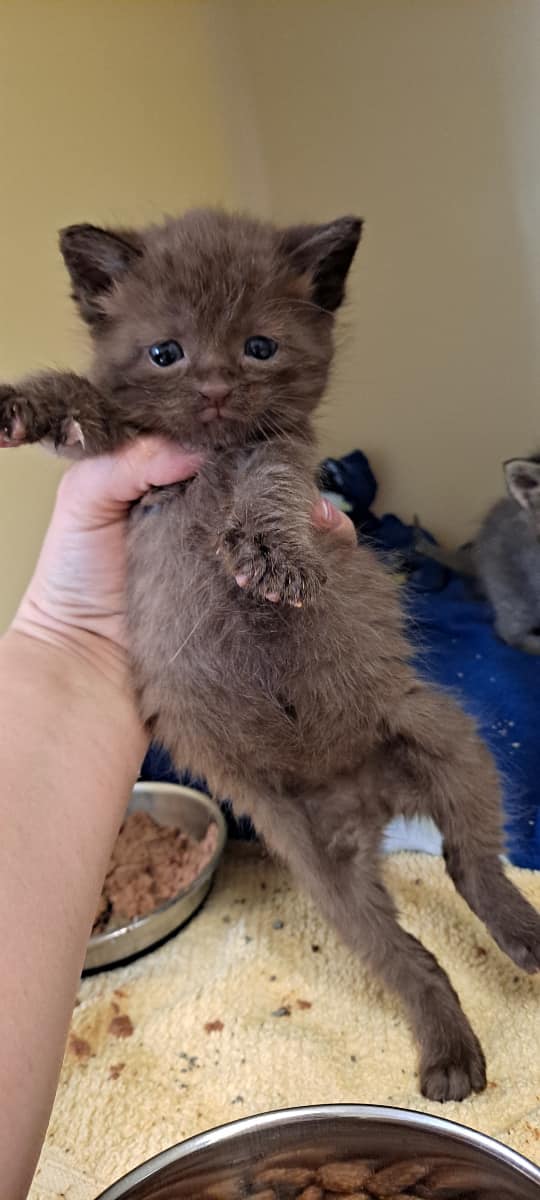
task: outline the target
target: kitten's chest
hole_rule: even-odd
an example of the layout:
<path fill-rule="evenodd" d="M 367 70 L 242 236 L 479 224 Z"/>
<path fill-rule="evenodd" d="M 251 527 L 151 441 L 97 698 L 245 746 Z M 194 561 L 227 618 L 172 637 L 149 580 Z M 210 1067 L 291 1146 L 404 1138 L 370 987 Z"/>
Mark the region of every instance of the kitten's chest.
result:
<path fill-rule="evenodd" d="M 192 591 L 198 569 L 209 562 L 213 564 L 219 535 L 227 521 L 233 502 L 233 470 L 212 467 L 190 480 L 154 491 L 135 507 L 131 515 L 129 538 L 129 554 L 131 574 L 144 574 L 150 584 L 149 572 L 153 574 L 155 583 L 169 575 L 174 576 L 176 588 L 188 593 Z"/>
<path fill-rule="evenodd" d="M 249 603 L 217 552 L 219 536 L 229 519 L 234 497 L 234 477 L 230 471 L 206 471 L 187 486 L 153 496 L 155 503 L 132 513 L 128 541 L 128 609 L 129 643 L 136 684 L 142 696 L 144 718 L 171 705 L 176 724 L 187 732 L 208 722 L 218 729 L 222 715 L 241 694 L 250 714 L 254 714 L 264 695 L 273 696 L 284 669 L 278 647 L 283 641 L 283 620 L 270 604 L 266 610 Z"/>
<path fill-rule="evenodd" d="M 138 646 L 152 644 L 154 654 L 167 656 L 171 645 L 178 646 L 189 636 L 190 648 L 195 652 L 201 641 L 215 642 L 217 622 L 221 626 L 227 613 L 234 625 L 234 581 L 229 579 L 217 553 L 219 537 L 229 519 L 234 495 L 235 465 L 230 460 L 206 467 L 191 481 L 155 492 L 132 511 L 128 539 L 128 615 L 132 636 Z"/>

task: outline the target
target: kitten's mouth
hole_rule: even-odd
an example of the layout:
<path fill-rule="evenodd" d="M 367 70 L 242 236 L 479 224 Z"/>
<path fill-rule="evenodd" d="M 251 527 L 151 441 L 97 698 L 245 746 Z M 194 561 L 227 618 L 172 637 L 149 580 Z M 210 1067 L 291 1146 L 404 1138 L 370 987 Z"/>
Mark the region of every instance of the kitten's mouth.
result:
<path fill-rule="evenodd" d="M 209 406 L 200 412 L 199 417 L 202 423 L 207 424 L 215 420 L 238 420 L 238 414 L 225 407 Z"/>

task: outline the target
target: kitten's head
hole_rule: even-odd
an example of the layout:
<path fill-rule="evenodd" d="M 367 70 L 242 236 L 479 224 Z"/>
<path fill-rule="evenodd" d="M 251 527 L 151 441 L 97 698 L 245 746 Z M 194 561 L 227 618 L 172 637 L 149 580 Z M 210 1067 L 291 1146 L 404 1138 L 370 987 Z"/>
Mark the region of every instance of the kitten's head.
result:
<path fill-rule="evenodd" d="M 280 229 L 253 220 L 204 209 L 141 231 L 105 230 L 88 225 L 70 226 L 60 234 L 61 249 L 72 280 L 73 296 L 92 334 L 94 353 L 93 378 L 131 411 L 134 428 L 167 434 L 194 445 L 227 446 L 278 433 L 301 434 L 325 387 L 332 357 L 334 315 L 344 299 L 346 278 L 361 234 L 361 221 L 349 216 L 328 224 Z"/>
<path fill-rule="evenodd" d="M 526 459 L 515 459 L 509 460 L 503 464 L 506 482 L 509 493 L 526 512 L 538 538 L 540 539 L 540 455 L 536 455 Z"/>

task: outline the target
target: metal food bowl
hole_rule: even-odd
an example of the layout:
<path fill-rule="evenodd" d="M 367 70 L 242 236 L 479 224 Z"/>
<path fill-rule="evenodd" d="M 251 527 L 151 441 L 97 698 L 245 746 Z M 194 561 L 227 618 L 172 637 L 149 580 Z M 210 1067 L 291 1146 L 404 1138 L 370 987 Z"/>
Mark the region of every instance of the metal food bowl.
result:
<path fill-rule="evenodd" d="M 100 1200 L 237 1200 L 261 1192 L 269 1186 L 259 1174 L 283 1167 L 308 1167 L 315 1173 L 321 1165 L 353 1158 L 367 1158 L 378 1169 L 405 1159 L 431 1161 L 431 1169 L 452 1168 L 457 1185 L 429 1186 L 429 1175 L 417 1190 L 409 1184 L 412 1193 L 447 1200 L 473 1197 L 477 1200 L 540 1200 L 540 1170 L 511 1149 L 469 1128 L 419 1112 L 391 1108 L 357 1105 L 327 1105 L 316 1107 L 290 1109 L 247 1118 L 197 1136 L 162 1153 L 136 1169 L 101 1194 Z M 297 1196 L 302 1187 L 292 1188 L 283 1180 L 272 1185 L 276 1198 Z"/>
<path fill-rule="evenodd" d="M 210 861 L 189 887 L 147 915 L 135 919 L 93 935 L 88 944 L 83 974 L 120 964 L 160 943 L 185 924 L 201 905 L 209 892 L 216 869 L 222 856 L 226 840 L 226 824 L 222 813 L 216 802 L 204 794 L 187 787 L 165 783 L 138 783 L 133 790 L 127 812 L 146 811 L 161 825 L 177 826 L 196 840 L 201 840 L 212 820 L 216 824 L 218 835 L 216 850 Z"/>

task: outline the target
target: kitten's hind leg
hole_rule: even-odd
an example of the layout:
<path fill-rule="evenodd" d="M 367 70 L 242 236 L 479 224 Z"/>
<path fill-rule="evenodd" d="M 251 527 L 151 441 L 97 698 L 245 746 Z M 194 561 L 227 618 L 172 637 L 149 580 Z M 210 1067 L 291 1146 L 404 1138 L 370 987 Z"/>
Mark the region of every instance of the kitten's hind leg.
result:
<path fill-rule="evenodd" d="M 257 803 L 254 814 L 255 823 L 267 842 L 289 866 L 301 884 L 307 888 L 328 919 L 334 923 L 343 938 L 403 1001 L 420 1047 L 420 1077 L 422 1093 L 434 1101 L 461 1100 L 472 1091 L 482 1091 L 486 1083 L 483 1052 L 447 976 L 433 955 L 398 925 L 393 903 L 379 875 L 378 848 L 384 821 L 376 817 L 378 786 L 384 786 L 378 763 L 364 768 L 359 778 L 341 780 L 324 793 L 301 799 L 277 798 L 271 802 Z"/>
<path fill-rule="evenodd" d="M 385 748 L 386 771 L 393 771 L 398 811 L 430 816 L 441 830 L 447 870 L 457 889 L 484 923 L 499 946 L 519 967 L 531 974 L 540 968 L 540 916 L 505 875 L 501 858 L 503 847 L 501 798 L 499 780 L 493 759 L 478 735 L 472 721 L 447 697 L 418 683 L 403 700 L 399 710 L 392 716 Z"/>

